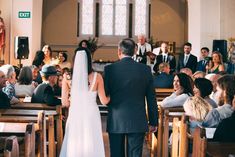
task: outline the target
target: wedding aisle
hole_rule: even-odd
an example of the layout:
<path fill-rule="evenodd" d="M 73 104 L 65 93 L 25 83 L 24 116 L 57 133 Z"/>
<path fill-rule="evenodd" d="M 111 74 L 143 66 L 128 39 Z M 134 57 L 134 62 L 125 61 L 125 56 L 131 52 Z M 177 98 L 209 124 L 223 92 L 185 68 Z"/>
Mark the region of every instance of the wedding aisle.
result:
<path fill-rule="evenodd" d="M 106 131 L 106 118 L 108 117 L 104 116 L 103 116 L 101 117 L 102 121 L 102 126 L 103 134 L 105 149 L 105 155 L 106 157 L 110 157 L 109 149 L 109 145 L 108 134 Z M 150 157 L 150 152 L 148 148 L 147 149 L 146 141 L 144 142 L 143 151 L 143 157 Z"/>

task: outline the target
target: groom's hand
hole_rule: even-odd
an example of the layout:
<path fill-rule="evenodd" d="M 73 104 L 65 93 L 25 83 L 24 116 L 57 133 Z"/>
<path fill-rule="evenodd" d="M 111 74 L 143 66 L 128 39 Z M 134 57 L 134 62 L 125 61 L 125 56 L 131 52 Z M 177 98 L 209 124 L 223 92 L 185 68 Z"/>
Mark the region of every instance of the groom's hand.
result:
<path fill-rule="evenodd" d="M 149 132 L 153 133 L 157 131 L 157 126 L 153 126 L 149 125 Z"/>

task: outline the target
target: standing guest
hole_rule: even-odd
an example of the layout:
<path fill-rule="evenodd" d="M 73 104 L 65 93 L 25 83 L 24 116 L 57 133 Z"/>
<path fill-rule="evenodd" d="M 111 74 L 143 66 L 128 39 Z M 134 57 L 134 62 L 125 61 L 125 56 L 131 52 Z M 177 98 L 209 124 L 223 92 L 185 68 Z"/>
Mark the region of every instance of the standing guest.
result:
<path fill-rule="evenodd" d="M 51 64 L 52 62 L 52 50 L 50 46 L 49 45 L 45 45 L 42 49 L 42 50 L 44 53 L 44 58 L 43 62 L 46 64 Z"/>
<path fill-rule="evenodd" d="M 141 34 L 142 35 L 138 35 L 138 40 L 137 47 L 138 45 L 137 51 L 134 57 L 134 60 L 140 63 L 141 63 L 145 64 L 150 65 L 151 63 L 150 59 L 148 55 L 151 53 L 152 49 L 150 44 L 146 42 L 146 38 L 145 35 Z"/>
<path fill-rule="evenodd" d="M 188 68 L 192 70 L 192 74 L 193 73 L 196 71 L 197 65 L 197 57 L 191 54 L 191 51 L 192 47 L 191 43 L 185 43 L 184 46 L 184 54 L 180 54 L 178 62 L 178 65 L 177 70 L 180 71 L 180 69 L 184 68 Z"/>
<path fill-rule="evenodd" d="M 32 72 L 31 68 L 28 66 L 24 66 L 26 67 L 23 67 L 20 71 L 19 77 L 17 83 L 15 85 L 15 89 L 16 95 L 17 97 L 21 97 L 30 96 L 31 97 L 35 88 L 35 85 L 33 81 Z"/>
<path fill-rule="evenodd" d="M 235 142 L 235 133 L 234 135 L 235 129 L 235 110 L 232 115 L 230 115 L 232 116 L 221 121 L 218 126 L 215 132 L 213 139 L 214 141 L 225 142 Z M 233 106 L 232 104 L 234 111 L 235 109 L 235 94 L 233 100 Z"/>
<path fill-rule="evenodd" d="M 57 72 L 55 67 L 50 65 L 44 65 L 41 70 L 40 73 L 42 77 L 43 83 L 38 85 L 34 92 L 32 96 L 32 103 L 45 103 L 51 106 L 59 105 L 61 104 L 61 100 L 55 97 L 54 90 L 53 91 L 53 86 L 56 84 L 57 80 Z"/>
<path fill-rule="evenodd" d="M 212 54 L 212 61 L 206 66 L 207 72 L 208 73 L 214 73 L 216 74 L 222 71 L 224 71 L 224 67 L 221 53 L 217 51 L 214 51 Z"/>
<path fill-rule="evenodd" d="M 194 85 L 194 89 L 193 89 L 195 97 L 196 96 L 201 97 L 210 104 L 212 108 L 214 108 L 218 107 L 215 101 L 209 97 L 209 96 L 213 90 L 213 86 L 210 80 L 209 80 L 205 78 L 197 78 L 196 80 L 195 78 Z"/>
<path fill-rule="evenodd" d="M 90 44 L 89 44 L 88 40 L 83 40 L 79 43 L 78 47 L 83 48 L 88 48 L 89 49 L 90 48 Z"/>
<path fill-rule="evenodd" d="M 66 71 L 65 70 L 63 74 L 62 85 L 61 90 L 62 88 L 61 94 L 62 102 L 62 106 L 65 107 L 69 108 L 70 104 L 70 97 L 71 85 L 71 81 L 72 77 L 70 72 Z"/>
<path fill-rule="evenodd" d="M 105 85 L 107 95 L 110 95 L 110 101 L 108 107 L 107 130 L 109 134 L 111 157 L 124 157 L 126 153 L 130 157 L 142 157 L 143 141 L 144 143 L 145 132 L 149 131 L 152 132 L 156 131 L 157 127 L 158 119 L 158 114 L 152 75 L 151 70 L 148 66 L 135 62 L 131 57 L 133 56 L 135 49 L 135 42 L 130 39 L 124 39 L 119 43 L 118 50 L 118 56 L 120 61 L 110 65 L 106 66 L 104 71 Z M 148 120 L 147 117 L 146 112 L 148 112 Z M 147 107 L 148 111 L 145 111 Z"/>
<path fill-rule="evenodd" d="M 203 124 L 204 127 L 217 127 L 220 122 L 224 119 L 230 117 L 234 111 L 234 109 L 232 106 L 233 96 L 234 98 L 235 92 L 235 76 L 231 75 L 225 75 L 218 79 L 217 84 L 217 90 L 219 93 L 219 107 L 212 109 L 208 114 Z"/>
<path fill-rule="evenodd" d="M 8 97 L 2 90 L 6 85 L 6 80 L 5 75 L 0 69 L 0 108 L 10 108 L 10 99 Z"/>
<path fill-rule="evenodd" d="M 70 69 L 71 68 L 71 64 L 72 63 L 68 62 L 67 58 L 68 60 L 68 55 L 64 52 L 60 52 L 58 57 L 59 61 L 59 64 L 58 64 L 60 67 L 62 69 L 66 67 Z"/>
<path fill-rule="evenodd" d="M 20 102 L 18 98 L 16 97 L 15 88 L 16 78 L 16 74 L 13 66 L 8 64 L 7 65 L 3 65 L 0 69 L 5 75 L 6 79 L 6 87 L 2 88 L 3 92 L 7 95 L 10 100 L 10 104 L 15 104 Z"/>
<path fill-rule="evenodd" d="M 161 104 L 161 105 L 163 108 L 170 107 L 183 106 L 184 102 L 191 96 L 193 96 L 193 81 L 190 76 L 189 76 L 184 73 L 180 73 L 175 75 L 173 83 L 173 87 L 175 92 L 174 92 L 169 96 L 164 99 Z"/>
<path fill-rule="evenodd" d="M 164 62 L 169 63 L 170 67 L 170 71 L 172 74 L 175 70 L 176 66 L 176 62 L 175 58 L 172 54 L 168 53 L 168 47 L 167 43 L 163 42 L 161 45 L 161 49 L 160 53 L 161 52 L 156 58 L 156 62 L 153 68 L 153 69 L 156 73 L 158 72 L 159 64 L 163 63 Z"/>
<path fill-rule="evenodd" d="M 154 87 L 157 88 L 172 88 L 173 86 L 173 79 L 174 79 L 173 75 L 170 74 L 170 67 L 169 63 L 164 62 L 160 64 L 159 65 L 159 71 L 157 75 L 155 76 L 154 77 Z"/>
<path fill-rule="evenodd" d="M 205 47 L 204 47 L 202 48 L 201 49 L 201 60 L 198 62 L 197 67 L 197 71 L 207 72 L 206 71 L 206 65 L 208 64 L 209 58 L 209 48 Z"/>

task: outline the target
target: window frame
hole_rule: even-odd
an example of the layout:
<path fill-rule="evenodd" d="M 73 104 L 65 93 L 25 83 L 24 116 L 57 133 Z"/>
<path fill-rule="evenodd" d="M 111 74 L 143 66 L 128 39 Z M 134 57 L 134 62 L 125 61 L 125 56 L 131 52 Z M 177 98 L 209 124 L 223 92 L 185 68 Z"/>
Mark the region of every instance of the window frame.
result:
<path fill-rule="evenodd" d="M 129 7 L 131 3 L 132 5 L 132 28 L 131 26 L 132 31 L 131 38 L 135 40 L 137 40 L 137 35 L 135 35 L 135 22 L 136 24 L 135 17 L 135 11 L 136 9 L 135 4 L 135 0 L 127 0 L 126 8 L 127 10 L 126 15 L 127 13 L 126 24 L 126 35 L 115 35 L 115 0 L 114 0 L 113 13 L 113 35 L 103 35 L 101 34 L 102 28 L 102 0 L 94 0 L 93 9 L 94 9 L 93 14 L 93 33 L 92 35 L 88 35 L 82 34 L 82 4 L 83 0 L 78 0 L 79 5 L 76 6 L 80 6 L 78 15 L 79 13 L 78 22 L 79 26 L 77 26 L 78 33 L 77 38 L 81 40 L 82 39 L 87 39 L 90 37 L 98 37 L 99 41 L 99 43 L 104 43 L 105 46 L 112 46 L 117 45 L 117 44 L 121 39 L 125 38 L 129 38 L 129 31 L 130 33 L 129 26 L 130 22 L 129 13 Z M 149 19 L 150 21 L 149 15 L 150 17 L 149 8 L 150 3 L 151 5 L 151 0 L 146 0 L 146 13 L 147 15 L 145 21 L 146 19 L 146 35 L 145 33 L 146 38 L 148 38 L 150 33 L 150 25 L 149 27 L 150 22 Z M 99 25 L 98 32 L 98 36 L 96 36 L 96 11 L 96 4 L 99 3 L 99 14 L 98 27 Z"/>

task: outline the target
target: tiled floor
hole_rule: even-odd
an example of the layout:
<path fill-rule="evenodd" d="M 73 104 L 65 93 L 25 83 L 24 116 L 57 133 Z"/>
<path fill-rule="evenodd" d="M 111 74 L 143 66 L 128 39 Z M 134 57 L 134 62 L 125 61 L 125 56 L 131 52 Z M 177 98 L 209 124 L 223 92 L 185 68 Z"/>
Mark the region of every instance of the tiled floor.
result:
<path fill-rule="evenodd" d="M 110 157 L 109 146 L 108 133 L 106 131 L 106 116 L 102 116 L 101 118 L 102 120 L 102 124 L 103 134 L 105 149 L 105 155 L 106 157 Z M 143 154 L 142 157 L 150 157 L 150 153 L 148 148 L 147 147 L 146 142 L 144 142 L 143 150 Z"/>

